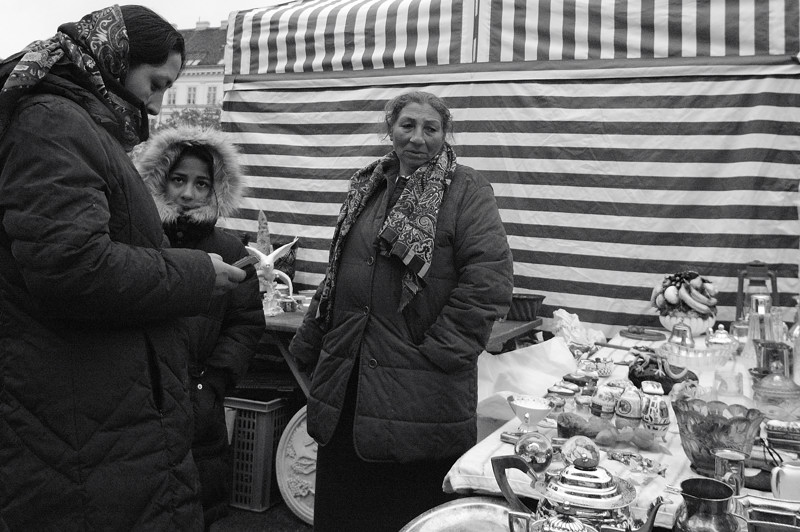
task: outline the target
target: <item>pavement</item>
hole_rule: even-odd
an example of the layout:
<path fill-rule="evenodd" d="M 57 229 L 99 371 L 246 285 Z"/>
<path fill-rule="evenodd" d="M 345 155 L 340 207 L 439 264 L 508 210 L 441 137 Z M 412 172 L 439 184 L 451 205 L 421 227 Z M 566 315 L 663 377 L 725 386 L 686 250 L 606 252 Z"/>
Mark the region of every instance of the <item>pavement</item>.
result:
<path fill-rule="evenodd" d="M 282 501 L 263 512 L 256 512 L 230 507 L 230 515 L 212 524 L 209 532 L 312 532 L 314 527 L 299 519 Z"/>

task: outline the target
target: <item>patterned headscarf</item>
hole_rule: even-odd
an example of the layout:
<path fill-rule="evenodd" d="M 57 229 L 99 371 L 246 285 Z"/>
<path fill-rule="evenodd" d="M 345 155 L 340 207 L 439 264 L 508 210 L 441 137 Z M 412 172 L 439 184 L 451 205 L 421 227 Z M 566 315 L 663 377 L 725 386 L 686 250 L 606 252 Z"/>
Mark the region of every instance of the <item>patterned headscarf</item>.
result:
<path fill-rule="evenodd" d="M 16 104 L 22 96 L 31 92 L 60 60 L 74 63 L 87 77 L 87 81 L 118 116 L 124 125 L 122 144 L 128 151 L 140 142 L 147 139 L 148 133 L 147 115 L 144 105 L 124 89 L 122 82 L 127 75 L 129 63 L 129 41 L 121 10 L 117 4 L 88 14 L 78 22 L 63 24 L 54 37 L 33 42 L 22 51 L 23 55 L 8 76 L 0 91 L 0 138 L 8 128 Z"/>
<path fill-rule="evenodd" d="M 438 155 L 428 163 L 418 168 L 410 177 L 396 204 L 391 209 L 378 234 L 377 243 L 380 253 L 385 256 L 397 256 L 407 267 L 402 282 L 401 300 L 398 310 L 402 310 L 424 286 L 424 279 L 432 261 L 438 213 L 447 187 L 457 166 L 455 154 L 449 144 L 445 143 Z M 385 171 L 399 163 L 394 151 L 356 172 L 351 179 L 348 195 L 340 211 L 331 246 L 329 265 L 325 276 L 317 317 L 323 317 L 326 329 L 332 320 L 333 298 L 341 256 L 346 236 L 385 176 Z"/>

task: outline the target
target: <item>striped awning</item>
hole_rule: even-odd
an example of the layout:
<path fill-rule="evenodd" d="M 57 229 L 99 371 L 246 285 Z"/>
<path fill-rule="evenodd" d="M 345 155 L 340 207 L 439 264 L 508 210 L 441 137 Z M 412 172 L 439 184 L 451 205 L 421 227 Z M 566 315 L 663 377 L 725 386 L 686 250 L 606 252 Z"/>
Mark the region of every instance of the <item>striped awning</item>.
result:
<path fill-rule="evenodd" d="M 295 72 L 335 72 L 469 64 L 493 62 L 663 58 L 691 58 L 796 54 L 799 47 L 797 0 L 473 0 L 305 0 L 279 6 L 231 13 L 224 73 L 232 77 Z"/>
<path fill-rule="evenodd" d="M 515 289 L 544 294 L 543 314 L 562 308 L 609 335 L 627 324 L 656 325 L 658 317 L 649 306 L 650 289 L 667 273 L 691 268 L 714 280 L 721 291 L 720 322 L 733 320 L 738 271 L 751 260 L 763 260 L 777 273 L 782 305 L 788 309 L 799 290 L 800 224 L 798 217 L 798 140 L 800 132 L 800 67 L 794 57 L 797 46 L 798 4 L 786 2 L 517 2 L 537 12 L 537 35 L 518 39 L 534 46 L 537 60 L 523 61 L 513 51 L 504 56 L 505 39 L 487 38 L 468 66 L 445 62 L 420 68 L 419 53 L 400 55 L 414 60 L 415 68 L 364 68 L 350 72 L 294 69 L 305 62 L 283 62 L 285 73 L 266 58 L 249 74 L 227 63 L 228 83 L 223 110 L 223 125 L 241 149 L 250 192 L 239 217 L 222 221 L 223 226 L 255 234 L 259 209 L 267 213 L 272 234 L 281 242 L 300 235 L 295 283 L 301 287 L 315 286 L 323 276 L 336 217 L 352 172 L 392 149 L 381 123 L 384 103 L 409 87 L 443 96 L 453 112 L 456 130 L 454 146 L 460 162 L 476 168 L 492 182 L 515 259 Z M 231 20 L 261 19 L 260 36 L 249 54 L 298 58 L 299 51 L 279 47 L 280 34 L 270 40 L 271 21 L 284 20 L 288 29 L 293 16 L 313 6 L 345 9 L 343 2 L 312 2 L 238 13 Z M 392 12 L 448 12 L 470 2 L 352 2 L 343 20 L 367 6 Z M 310 30 L 310 15 L 304 24 L 306 41 L 355 43 L 354 24 L 342 26 L 346 32 Z M 657 34 L 670 36 L 665 42 L 646 32 L 661 11 L 682 28 L 694 27 L 695 40 L 669 29 Z M 490 21 L 503 20 L 511 2 L 495 2 Z M 637 31 L 632 23 L 620 30 L 619 15 L 630 21 L 633 12 L 640 13 Z M 321 65 L 355 64 L 336 61 L 320 48 Z M 738 22 L 712 32 L 708 19 Z M 744 28 L 755 9 L 763 26 Z M 229 46 L 243 30 L 230 29 L 228 57 L 235 55 Z M 610 12 L 612 31 L 596 30 Z M 707 13 L 692 23 L 675 6 L 681 6 L 684 14 Z M 563 36 L 588 34 L 589 27 L 598 31 L 583 39 L 568 39 Z M 557 23 L 550 6 L 562 6 Z M 422 18 L 414 17 L 419 39 Z M 471 19 L 480 29 L 480 11 Z M 521 27 L 512 16 L 508 28 Z M 673 38 L 688 45 L 675 49 Z M 303 40 L 297 35 L 282 42 Z"/>

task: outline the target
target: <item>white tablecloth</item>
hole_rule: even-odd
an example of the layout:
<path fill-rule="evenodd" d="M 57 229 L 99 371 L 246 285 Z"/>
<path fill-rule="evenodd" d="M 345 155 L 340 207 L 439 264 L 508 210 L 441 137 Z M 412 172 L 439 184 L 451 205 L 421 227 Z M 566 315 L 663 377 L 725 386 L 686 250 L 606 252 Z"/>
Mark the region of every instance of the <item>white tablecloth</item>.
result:
<path fill-rule="evenodd" d="M 656 520 L 656 526 L 668 528 L 672 527 L 676 510 L 681 500 L 680 495 L 665 494 L 666 485 L 678 486 L 684 479 L 699 476 L 690 469 L 690 464 L 682 448 L 674 413 L 671 412 L 672 424 L 665 435 L 666 441 L 661 443 L 667 450 L 663 453 L 639 451 L 633 446 L 618 446 L 613 450 L 628 450 L 637 452 L 666 466 L 666 476 L 662 477 L 630 472 L 628 467 L 620 462 L 608 459 L 605 452 L 601 453 L 601 465 L 612 473 L 633 483 L 637 490 L 637 498 L 631 507 L 634 517 L 643 518 L 650 503 L 659 495 L 665 495 L 670 501 L 659 510 Z M 490 434 L 460 458 L 451 468 L 444 481 L 444 491 L 466 494 L 502 495 L 494 477 L 490 457 L 514 454 L 513 446 L 500 441 L 502 431 L 516 431 L 521 422 L 513 416 L 509 406 L 508 412 L 510 420 Z M 523 473 L 511 468 L 508 472 L 509 484 L 518 496 L 540 499 L 540 495 L 531 485 L 530 479 Z M 613 358 L 616 362 L 628 359 L 632 356 L 626 351 L 603 347 L 595 356 Z M 645 345 L 655 346 L 659 344 L 623 338 L 617 335 L 610 343 L 624 346 Z M 616 366 L 610 379 L 627 377 L 627 366 Z M 547 364 L 546 360 L 531 359 L 530 364 L 540 367 Z M 539 429 L 543 433 L 551 437 L 556 436 L 556 429 Z M 760 491 L 751 491 L 756 495 L 771 496 Z M 562 467 L 562 463 L 554 463 L 555 466 Z M 745 488 L 745 494 L 751 492 Z"/>

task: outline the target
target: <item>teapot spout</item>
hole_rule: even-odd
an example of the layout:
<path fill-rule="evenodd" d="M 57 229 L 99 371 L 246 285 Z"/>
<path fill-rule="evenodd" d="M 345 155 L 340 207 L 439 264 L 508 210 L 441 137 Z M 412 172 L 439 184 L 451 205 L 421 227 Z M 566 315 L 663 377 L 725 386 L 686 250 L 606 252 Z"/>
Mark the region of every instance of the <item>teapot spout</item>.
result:
<path fill-rule="evenodd" d="M 665 499 L 661 496 L 658 496 L 650 505 L 647 514 L 647 518 L 645 522 L 637 529 L 630 531 L 633 532 L 652 532 L 654 525 L 656 516 L 660 507 L 665 503 Z"/>
<path fill-rule="evenodd" d="M 662 496 L 658 496 L 650 505 L 647 514 L 647 519 L 639 528 L 635 529 L 628 527 L 623 528 L 611 525 L 601 525 L 600 532 L 652 532 L 654 525 L 656 516 L 659 509 L 665 502 L 665 500 Z"/>

